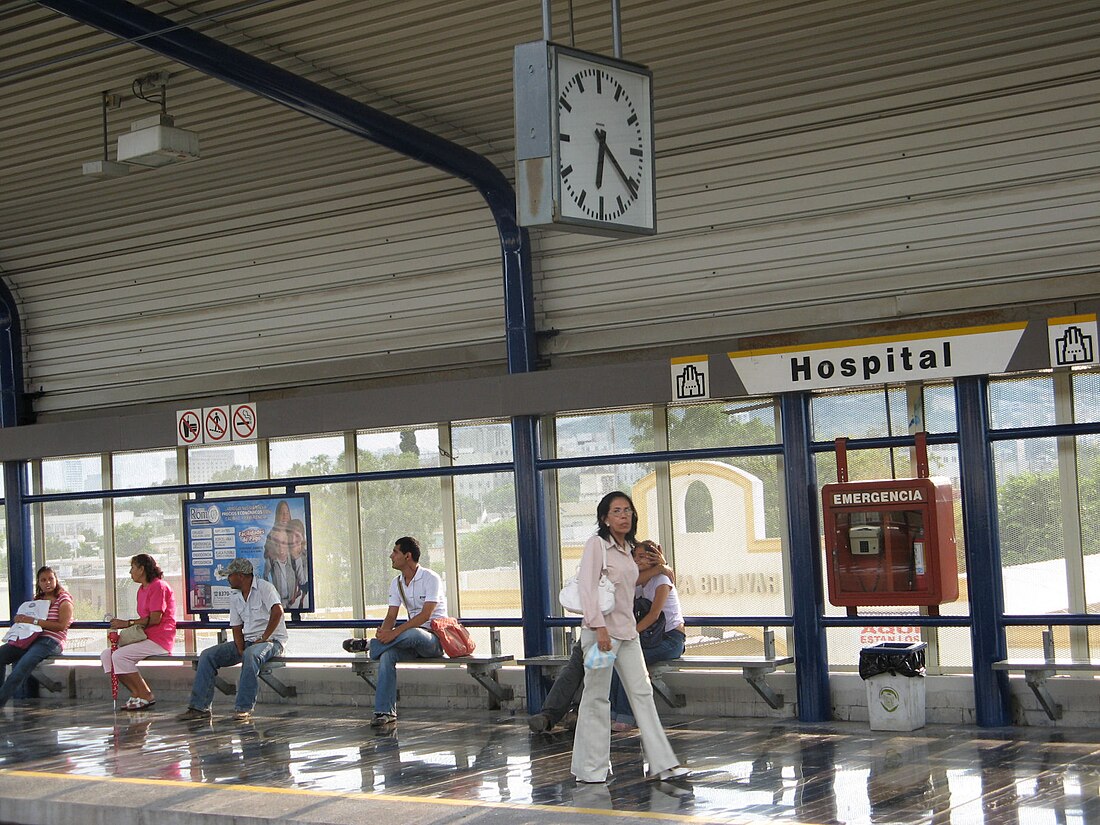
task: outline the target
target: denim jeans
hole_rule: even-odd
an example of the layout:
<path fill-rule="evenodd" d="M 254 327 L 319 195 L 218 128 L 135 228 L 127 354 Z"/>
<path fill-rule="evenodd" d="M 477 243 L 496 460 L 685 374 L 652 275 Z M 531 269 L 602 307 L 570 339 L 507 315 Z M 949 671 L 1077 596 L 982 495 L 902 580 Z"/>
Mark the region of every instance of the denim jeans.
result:
<path fill-rule="evenodd" d="M 396 715 L 397 696 L 396 662 L 418 658 L 437 658 L 443 655 L 442 647 L 437 637 L 429 631 L 422 628 L 413 628 L 404 632 L 390 643 L 384 644 L 375 638 L 371 640 L 369 654 L 371 659 L 379 661 L 375 702 L 375 712 Z"/>
<path fill-rule="evenodd" d="M 283 647 L 280 642 L 252 643 L 246 647 L 243 656 L 238 650 L 235 641 L 229 641 L 204 650 L 200 657 L 189 703 L 189 707 L 199 710 L 209 710 L 212 704 L 215 687 L 215 678 L 220 668 L 243 664 L 236 694 L 235 711 L 248 712 L 254 708 L 258 691 L 259 671 L 266 662 L 282 653 Z"/>
<path fill-rule="evenodd" d="M 646 667 L 656 662 L 673 660 L 681 657 L 684 651 L 686 638 L 684 633 L 677 631 L 666 632 L 663 640 L 659 645 L 649 648 L 641 648 Z M 611 698 L 611 721 L 616 722 L 621 722 L 633 725 L 636 723 L 626 692 L 617 673 L 612 678 L 610 700 Z"/>
<path fill-rule="evenodd" d="M 583 690 L 584 675 L 583 650 L 579 641 L 574 644 L 568 664 L 559 672 L 541 708 L 540 712 L 546 716 L 552 724 L 557 724 L 568 712 L 573 705 L 579 703 Z"/>
<path fill-rule="evenodd" d="M 55 639 L 40 634 L 38 638 L 26 649 L 7 644 L 0 646 L 0 707 L 4 706 L 26 682 L 37 665 L 44 660 L 61 653 L 62 645 Z M 3 678 L 8 665 L 12 665 L 11 673 L 7 678 Z"/>

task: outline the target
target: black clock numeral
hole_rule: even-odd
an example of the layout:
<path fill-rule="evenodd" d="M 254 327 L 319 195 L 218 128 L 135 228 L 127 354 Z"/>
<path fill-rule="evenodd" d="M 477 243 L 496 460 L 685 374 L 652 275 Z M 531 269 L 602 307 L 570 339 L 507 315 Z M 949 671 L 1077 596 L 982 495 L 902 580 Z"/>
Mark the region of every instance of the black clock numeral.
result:
<path fill-rule="evenodd" d="M 599 200 L 599 217 L 602 221 L 604 218 L 605 211 L 604 208 L 604 197 L 600 195 Z"/>
<path fill-rule="evenodd" d="M 572 107 L 564 95 L 562 95 L 559 100 L 560 107 L 564 109 L 568 112 L 572 112 Z"/>
<path fill-rule="evenodd" d="M 571 140 L 570 135 L 566 134 L 559 134 L 560 141 L 565 142 L 570 142 Z M 631 152 L 634 153 L 636 150 L 640 154 L 639 150 L 632 149 Z"/>
<path fill-rule="evenodd" d="M 634 198 L 638 195 L 639 187 L 639 182 L 634 180 L 633 178 L 628 178 L 628 188 Z"/>
<path fill-rule="evenodd" d="M 583 205 L 587 195 L 587 190 L 582 190 L 578 199 L 577 198 L 577 203 L 579 207 L 583 207 Z"/>
<path fill-rule="evenodd" d="M 637 123 L 638 119 L 637 114 L 633 114 L 627 119 L 627 124 L 632 126 Z"/>
<path fill-rule="evenodd" d="M 573 166 L 569 165 L 561 170 L 561 178 L 567 178 L 573 171 Z"/>
<path fill-rule="evenodd" d="M 618 207 L 620 212 L 624 212 L 626 208 L 620 196 L 616 197 Z"/>
<path fill-rule="evenodd" d="M 585 90 L 584 87 L 583 82 L 579 76 L 577 76 L 576 80 L 579 93 L 583 94 Z"/>
<path fill-rule="evenodd" d="M 623 93 L 623 90 L 621 86 L 617 86 L 614 97 L 614 101 L 617 103 Z"/>
<path fill-rule="evenodd" d="M 597 94 L 602 94 L 602 73 L 597 71 L 596 76 L 596 90 Z"/>
<path fill-rule="evenodd" d="M 629 153 L 634 156 L 639 157 L 643 157 L 643 150 L 638 148 L 630 148 Z M 563 136 L 563 140 L 568 140 L 568 136 Z"/>

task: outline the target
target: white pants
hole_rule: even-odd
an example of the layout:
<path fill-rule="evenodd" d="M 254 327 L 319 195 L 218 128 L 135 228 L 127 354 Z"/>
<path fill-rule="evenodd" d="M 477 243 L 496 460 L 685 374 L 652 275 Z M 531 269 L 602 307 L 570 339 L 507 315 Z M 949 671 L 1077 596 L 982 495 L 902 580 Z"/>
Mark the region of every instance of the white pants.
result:
<path fill-rule="evenodd" d="M 161 645 L 148 639 L 120 647 L 113 652 L 109 647 L 101 653 L 101 662 L 105 672 L 109 674 L 112 669 L 112 659 L 114 672 L 117 675 L 137 673 L 137 663 L 148 656 L 168 653 Z"/>
<path fill-rule="evenodd" d="M 584 687 L 576 729 L 572 757 L 571 772 L 579 780 L 587 782 L 604 782 L 610 770 L 610 702 L 609 697 L 612 668 L 586 669 Z M 643 756 L 648 762 L 648 776 L 655 776 L 662 771 L 677 766 L 679 762 L 668 741 L 655 707 L 652 688 L 639 641 L 635 639 L 620 642 L 614 666 L 626 691 L 637 722 L 642 741 Z M 597 637 L 594 631 L 583 627 L 580 642 L 585 653 L 596 642 Z"/>

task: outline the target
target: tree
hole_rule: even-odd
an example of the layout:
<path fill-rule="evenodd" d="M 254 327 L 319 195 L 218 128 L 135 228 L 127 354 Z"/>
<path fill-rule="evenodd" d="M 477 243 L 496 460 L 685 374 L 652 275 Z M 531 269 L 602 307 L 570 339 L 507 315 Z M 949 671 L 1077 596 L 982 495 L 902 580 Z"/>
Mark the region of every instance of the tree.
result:
<path fill-rule="evenodd" d="M 518 563 L 517 548 L 517 525 L 515 516 L 488 524 L 475 532 L 459 536 L 458 543 L 459 562 L 463 570 L 483 570 L 514 565 Z"/>
<path fill-rule="evenodd" d="M 1061 505 L 1057 472 L 1045 473 L 1025 472 L 1001 481 L 997 487 L 997 505 L 1002 565 L 1007 566 L 1063 558 L 1065 553 L 1061 516 Z"/>
<path fill-rule="evenodd" d="M 146 525 L 139 526 L 131 522 L 116 525 L 114 532 L 115 556 L 121 558 L 131 558 L 140 553 L 153 553 L 151 541 L 154 535 L 153 527 Z"/>

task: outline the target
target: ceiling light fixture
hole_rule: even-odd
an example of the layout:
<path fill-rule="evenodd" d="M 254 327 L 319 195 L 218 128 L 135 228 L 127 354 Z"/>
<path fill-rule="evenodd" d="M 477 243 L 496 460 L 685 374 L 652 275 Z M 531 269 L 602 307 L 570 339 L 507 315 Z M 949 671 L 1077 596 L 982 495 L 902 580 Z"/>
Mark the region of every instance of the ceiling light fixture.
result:
<path fill-rule="evenodd" d="M 166 102 L 169 73 L 157 72 L 136 79 L 131 87 L 136 98 L 160 105 L 161 111 L 156 115 L 133 122 L 130 132 L 119 136 L 117 147 L 118 160 L 130 164 L 148 167 L 158 167 L 173 163 L 192 160 L 200 158 L 198 134 L 194 132 L 175 127 L 173 118 L 167 112 Z"/>
<path fill-rule="evenodd" d="M 101 96 L 102 120 L 103 158 L 98 160 L 84 162 L 82 166 L 82 172 L 84 176 L 99 178 L 111 178 L 124 176 L 129 173 L 131 167 L 124 163 L 109 161 L 108 148 L 108 109 L 118 109 L 121 105 L 121 96 L 104 91 Z"/>

